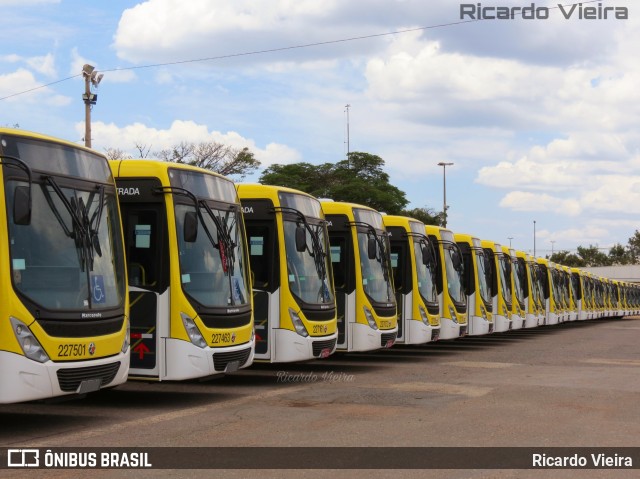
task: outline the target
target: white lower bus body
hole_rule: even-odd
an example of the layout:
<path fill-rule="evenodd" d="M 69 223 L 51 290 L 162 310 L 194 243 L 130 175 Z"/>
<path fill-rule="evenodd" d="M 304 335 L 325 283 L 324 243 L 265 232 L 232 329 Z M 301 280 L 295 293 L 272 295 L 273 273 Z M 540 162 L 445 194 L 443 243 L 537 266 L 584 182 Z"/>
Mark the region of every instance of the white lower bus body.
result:
<path fill-rule="evenodd" d="M 40 363 L 21 355 L 5 351 L 0 351 L 0 376 L 8 387 L 1 387 L 0 392 L 0 403 L 10 403 L 28 401 L 75 394 L 81 394 L 95 391 L 102 388 L 116 386 L 125 382 L 129 373 L 129 354 L 128 349 L 126 353 L 120 352 L 114 356 L 86 361 L 54 362 L 50 360 Z M 117 370 L 112 380 L 105 384 L 98 384 L 95 374 L 87 373 L 87 381 L 81 380 L 84 368 L 106 367 L 110 365 Z M 78 383 L 77 388 L 71 391 L 62 389 L 59 379 L 61 373 L 63 377 L 67 374 L 76 378 Z"/>

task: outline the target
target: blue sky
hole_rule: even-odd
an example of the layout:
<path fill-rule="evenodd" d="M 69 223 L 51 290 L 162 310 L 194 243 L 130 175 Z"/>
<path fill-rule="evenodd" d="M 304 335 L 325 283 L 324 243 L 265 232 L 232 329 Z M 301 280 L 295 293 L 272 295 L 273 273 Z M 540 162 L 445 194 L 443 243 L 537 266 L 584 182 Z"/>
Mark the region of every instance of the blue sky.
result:
<path fill-rule="evenodd" d="M 442 169 L 437 162 L 454 162 L 446 171 L 450 229 L 501 242 L 529 252 L 533 249 L 533 223 L 535 219 L 537 254 L 568 250 L 592 244 L 604 248 L 627 241 L 640 226 L 640 60 L 636 52 L 640 39 L 640 9 L 630 0 L 601 0 L 602 5 L 628 9 L 628 20 L 563 18 L 558 9 L 550 9 L 549 20 L 488 20 L 268 53 L 144 68 L 135 67 L 275 49 L 459 22 L 459 2 L 448 0 L 188 0 L 110 1 L 0 0 L 3 14 L 0 57 L 0 98 L 80 74 L 82 65 L 88 62 L 104 73 L 93 112 L 93 147 L 102 152 L 111 146 L 137 155 L 136 144 L 157 152 L 181 141 L 217 141 L 252 149 L 264 165 L 302 161 L 314 163 L 333 162 L 344 159 L 346 135 L 345 105 L 349 104 L 349 149 L 376 154 L 384 159 L 393 184 L 405 191 L 412 207 L 442 208 Z M 81 142 L 84 130 L 83 79 L 76 77 L 0 101 L 0 125 L 19 127 Z M 500 0 L 484 6 L 529 6 L 531 1 Z M 538 1 L 534 5 L 556 7 L 558 2 Z"/>

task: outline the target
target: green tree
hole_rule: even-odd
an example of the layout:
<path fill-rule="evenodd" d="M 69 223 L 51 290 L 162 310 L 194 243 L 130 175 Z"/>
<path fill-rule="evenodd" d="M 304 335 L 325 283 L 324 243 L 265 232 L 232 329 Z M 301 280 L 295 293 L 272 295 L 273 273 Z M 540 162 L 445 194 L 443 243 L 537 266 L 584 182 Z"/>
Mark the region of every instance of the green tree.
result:
<path fill-rule="evenodd" d="M 618 243 L 611 248 L 609 252 L 609 260 L 611 265 L 625 265 L 633 263 L 633 259 L 630 252 L 628 248 L 625 247 Z"/>
<path fill-rule="evenodd" d="M 635 230 L 633 236 L 629 238 L 627 247 L 628 249 L 630 259 L 632 264 L 638 264 L 640 261 L 640 231 Z"/>
<path fill-rule="evenodd" d="M 598 247 L 591 244 L 589 247 L 578 246 L 577 251 L 578 255 L 584 260 L 585 264 L 584 266 L 590 267 L 601 266 L 610 266 L 610 258 L 604 253 L 602 253 Z"/>
<path fill-rule="evenodd" d="M 360 152 L 351 152 L 346 160 L 318 165 L 312 165 L 308 163 L 299 163 L 287 165 L 273 165 L 265 170 L 259 179 L 259 183 L 291 187 L 308 193 L 317 197 L 327 197 L 337 201 L 341 201 L 359 203 L 390 214 L 399 214 L 408 203 L 404 192 L 389 183 L 389 175 L 383 171 L 384 160 L 376 155 Z"/>
<path fill-rule="evenodd" d="M 582 267 L 586 266 L 585 260 L 579 256 L 568 251 L 559 251 L 551 255 L 550 261 L 560 264 L 564 266 L 575 267 Z"/>
<path fill-rule="evenodd" d="M 330 174 L 331 164 L 315 165 L 303 162 L 285 165 L 275 164 L 267 168 L 262 174 L 259 180 L 260 183 L 274 185 L 283 186 L 300 190 L 318 197 L 327 197 L 330 195 L 328 190 Z"/>
<path fill-rule="evenodd" d="M 422 208 L 416 208 L 408 210 L 404 210 L 400 212 L 401 215 L 410 217 L 418 220 L 422 222 L 426 225 L 443 226 L 444 224 L 444 216 L 442 212 L 437 212 L 431 208 L 426 207 Z"/>

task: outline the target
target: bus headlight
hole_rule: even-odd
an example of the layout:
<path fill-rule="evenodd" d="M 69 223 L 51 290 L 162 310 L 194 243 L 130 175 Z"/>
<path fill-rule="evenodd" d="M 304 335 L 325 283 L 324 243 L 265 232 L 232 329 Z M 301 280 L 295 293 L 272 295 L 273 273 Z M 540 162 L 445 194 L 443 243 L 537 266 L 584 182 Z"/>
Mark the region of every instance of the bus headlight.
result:
<path fill-rule="evenodd" d="M 375 330 L 379 330 L 376 322 L 371 311 L 365 305 L 363 308 L 365 317 L 370 327 Z"/>
<path fill-rule="evenodd" d="M 482 306 L 480 307 L 481 313 L 481 317 L 482 315 L 483 320 L 488 321 L 489 321 L 487 315 L 485 308 Z"/>
<path fill-rule="evenodd" d="M 506 319 L 510 319 L 510 317 L 508 311 L 506 307 L 507 306 L 503 304 L 502 307 L 503 315 L 504 315 Z"/>
<path fill-rule="evenodd" d="M 421 318 L 422 321 L 425 325 L 430 326 L 429 319 L 427 314 L 425 310 L 422 305 L 419 305 L 419 310 Z"/>
<path fill-rule="evenodd" d="M 458 321 L 456 313 L 454 309 L 450 304 L 449 306 L 449 310 L 451 318 L 451 319 L 454 323 L 458 323 Z"/>
<path fill-rule="evenodd" d="M 308 337 L 308 332 L 301 319 L 297 313 L 293 309 L 289 308 L 289 313 L 294 327 L 297 334 L 304 337 Z"/>
<path fill-rule="evenodd" d="M 125 317 L 126 325 L 126 335 L 121 350 L 122 353 L 126 353 L 128 348 L 129 348 L 130 342 L 130 324 L 128 318 Z"/>
<path fill-rule="evenodd" d="M 186 314 L 181 312 L 180 315 L 190 340 L 193 344 L 201 348 L 206 348 L 207 344 L 200 331 L 192 318 Z"/>
<path fill-rule="evenodd" d="M 50 359 L 36 338 L 32 333 L 25 323 L 14 317 L 10 317 L 10 321 L 15 335 L 25 356 L 37 362 L 44 363 Z"/>

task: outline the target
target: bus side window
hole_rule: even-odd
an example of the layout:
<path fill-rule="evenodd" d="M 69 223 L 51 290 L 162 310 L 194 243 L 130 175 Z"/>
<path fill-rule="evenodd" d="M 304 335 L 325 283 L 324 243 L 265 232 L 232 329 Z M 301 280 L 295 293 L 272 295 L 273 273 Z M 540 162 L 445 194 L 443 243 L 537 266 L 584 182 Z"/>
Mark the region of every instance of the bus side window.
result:
<path fill-rule="evenodd" d="M 345 242 L 344 238 L 330 237 L 330 249 L 331 261 L 333 269 L 334 283 L 336 289 L 346 289 L 347 271 L 347 267 L 345 255 Z"/>
<path fill-rule="evenodd" d="M 269 285 L 269 279 L 270 275 L 269 266 L 273 261 L 269 256 L 268 228 L 260 226 L 246 226 L 249 248 L 250 264 L 253 277 L 253 287 L 260 289 L 266 289 Z"/>
<path fill-rule="evenodd" d="M 127 223 L 128 247 L 127 256 L 129 280 L 129 285 L 143 287 L 154 286 L 157 282 L 159 254 L 160 240 L 158 237 L 158 223 L 156 211 L 139 211 L 132 211 L 127 218 Z"/>

